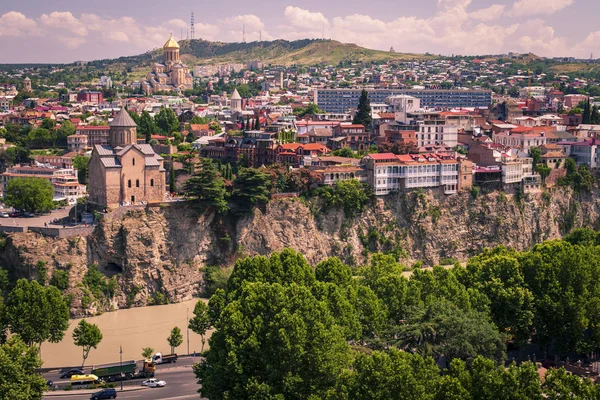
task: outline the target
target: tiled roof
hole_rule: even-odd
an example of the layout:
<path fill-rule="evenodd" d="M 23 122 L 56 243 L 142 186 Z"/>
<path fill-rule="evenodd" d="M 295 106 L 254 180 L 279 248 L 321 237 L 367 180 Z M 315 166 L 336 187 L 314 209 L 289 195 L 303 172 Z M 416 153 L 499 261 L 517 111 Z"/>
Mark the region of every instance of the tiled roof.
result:
<path fill-rule="evenodd" d="M 114 155 L 114 151 L 113 150 L 110 146 L 106 145 L 95 145 L 94 147 L 100 156 L 105 156 Z"/>
<path fill-rule="evenodd" d="M 112 127 L 135 127 L 137 126 L 135 122 L 124 108 L 121 108 L 121 109 L 115 117 L 110 123 L 111 128 Z"/>
<path fill-rule="evenodd" d="M 120 162 L 119 161 L 116 157 L 105 157 L 100 159 L 104 167 L 107 168 L 120 168 L 121 166 Z"/>

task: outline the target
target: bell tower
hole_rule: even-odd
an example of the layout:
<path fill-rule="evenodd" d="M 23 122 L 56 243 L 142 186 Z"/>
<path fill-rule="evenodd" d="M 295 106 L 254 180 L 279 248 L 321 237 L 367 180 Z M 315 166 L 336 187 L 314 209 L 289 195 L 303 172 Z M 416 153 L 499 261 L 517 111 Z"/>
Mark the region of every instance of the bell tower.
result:
<path fill-rule="evenodd" d="M 173 38 L 172 33 L 169 39 L 163 47 L 164 55 L 164 59 L 165 65 L 171 65 L 180 61 L 180 47 L 176 41 Z"/>

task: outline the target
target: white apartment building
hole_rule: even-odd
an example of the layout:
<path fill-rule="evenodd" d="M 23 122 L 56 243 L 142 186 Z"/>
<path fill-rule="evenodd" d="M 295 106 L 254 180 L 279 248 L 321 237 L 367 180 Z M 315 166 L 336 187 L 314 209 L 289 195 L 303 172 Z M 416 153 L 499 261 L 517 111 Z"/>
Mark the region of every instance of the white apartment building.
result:
<path fill-rule="evenodd" d="M 520 88 L 519 92 L 519 96 L 522 98 L 528 98 L 534 96 L 545 96 L 546 92 L 546 88 L 542 86 L 532 86 L 528 87 Z"/>
<path fill-rule="evenodd" d="M 448 125 L 440 121 L 435 121 L 436 123 L 432 124 L 431 121 L 419 121 L 415 129 L 417 144 L 419 147 L 427 145 L 445 145 L 454 148 L 458 143 L 458 126 L 454 125 Z"/>
<path fill-rule="evenodd" d="M 441 187 L 446 195 L 458 192 L 459 172 L 458 160 L 449 155 L 427 154 L 403 155 L 395 155 L 391 153 L 381 153 L 366 156 L 361 161 L 366 168 L 368 181 L 376 195 L 386 195 L 402 189 L 409 189 Z"/>
<path fill-rule="evenodd" d="M 46 179 L 51 183 L 54 189 L 54 201 L 67 200 L 71 203 L 75 200 L 86 195 L 86 186 L 78 183 L 77 174 L 77 170 L 72 168 L 41 167 L 39 166 L 23 166 L 18 165 L 8 168 L 2 175 L 2 191 L 5 195 L 6 186 L 11 179 L 32 177 Z"/>

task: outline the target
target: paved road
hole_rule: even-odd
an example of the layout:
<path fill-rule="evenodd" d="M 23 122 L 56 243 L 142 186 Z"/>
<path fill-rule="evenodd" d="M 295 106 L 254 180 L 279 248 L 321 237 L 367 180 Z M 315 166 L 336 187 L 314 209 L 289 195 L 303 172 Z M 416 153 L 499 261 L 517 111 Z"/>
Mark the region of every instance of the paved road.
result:
<path fill-rule="evenodd" d="M 61 219 L 68 216 L 70 211 L 73 206 L 67 206 L 61 209 L 54 210 L 49 214 L 31 218 L 26 218 L 22 217 L 16 218 L 0 218 L 0 225 L 9 226 L 15 226 L 28 227 L 30 226 L 43 227 L 45 222 L 50 226 L 58 226 L 56 225 L 50 225 L 51 221 L 55 219 Z"/>
<path fill-rule="evenodd" d="M 118 399 L 170 400 L 201 399 L 200 395 L 196 392 L 199 388 L 192 370 L 192 364 L 198 361 L 198 358 L 180 358 L 176 364 L 158 365 L 155 377 L 164 381 L 168 384 L 162 388 L 147 388 L 140 390 L 118 393 Z M 81 400 L 90 398 L 90 394 L 78 395 L 73 391 L 61 396 L 45 396 L 43 400 Z M 138 380 L 124 381 L 124 386 L 140 385 L 142 380 Z M 55 372 L 44 374 L 45 379 L 50 379 L 54 376 L 59 376 Z M 117 381 L 117 391 L 120 387 L 120 383 Z"/>

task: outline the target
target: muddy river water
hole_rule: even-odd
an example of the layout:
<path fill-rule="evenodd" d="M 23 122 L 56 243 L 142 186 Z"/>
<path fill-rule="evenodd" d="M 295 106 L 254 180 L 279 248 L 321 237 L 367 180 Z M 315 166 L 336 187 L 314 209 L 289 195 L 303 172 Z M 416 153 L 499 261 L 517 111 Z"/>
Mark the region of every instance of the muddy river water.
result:
<path fill-rule="evenodd" d="M 119 350 L 121 345 L 123 350 L 123 360 L 141 360 L 142 347 L 152 347 L 155 352 L 161 352 L 166 355 L 171 351 L 167 339 L 173 327 L 177 326 L 181 329 L 183 336 L 183 343 L 174 351 L 179 354 L 188 354 L 187 316 L 193 317 L 193 309 L 198 299 L 193 299 L 182 303 L 126 309 L 105 313 L 99 316 L 86 318 L 87 321 L 98 325 L 104 337 L 96 349 L 92 349 L 85 365 L 94 365 L 115 362 L 119 362 Z M 70 325 L 62 341 L 58 343 L 43 343 L 41 350 L 41 356 L 44 362 L 43 367 L 72 366 L 82 365 L 82 349 L 74 345 L 71 333 L 80 320 L 70 320 Z M 189 352 L 200 351 L 201 347 L 201 337 L 189 330 Z"/>

